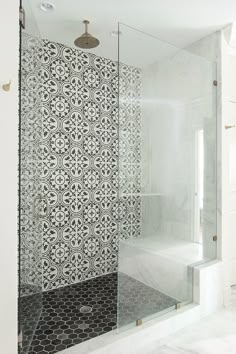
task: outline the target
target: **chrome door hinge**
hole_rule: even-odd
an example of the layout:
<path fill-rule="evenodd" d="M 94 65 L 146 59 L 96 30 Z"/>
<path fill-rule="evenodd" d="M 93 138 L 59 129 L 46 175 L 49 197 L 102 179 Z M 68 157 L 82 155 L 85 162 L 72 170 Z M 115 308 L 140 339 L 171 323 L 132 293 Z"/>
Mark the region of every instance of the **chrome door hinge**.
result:
<path fill-rule="evenodd" d="M 214 86 L 218 86 L 218 81 L 216 80 L 214 80 L 213 83 Z"/>
<path fill-rule="evenodd" d="M 20 25 L 24 30 L 25 28 L 25 12 L 23 8 L 20 8 L 19 11 L 19 19 Z"/>
<path fill-rule="evenodd" d="M 217 235 L 214 235 L 213 237 L 213 241 L 217 241 Z"/>

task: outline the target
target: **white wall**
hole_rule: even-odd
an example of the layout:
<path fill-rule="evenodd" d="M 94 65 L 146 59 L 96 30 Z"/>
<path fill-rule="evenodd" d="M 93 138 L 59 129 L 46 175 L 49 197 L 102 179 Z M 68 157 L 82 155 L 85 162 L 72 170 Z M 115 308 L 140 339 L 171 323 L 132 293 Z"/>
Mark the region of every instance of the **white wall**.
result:
<path fill-rule="evenodd" d="M 236 128 L 229 129 L 225 129 L 225 125 L 236 125 L 236 105 L 229 101 L 236 101 L 236 84 L 234 79 L 236 74 L 236 61 L 234 57 L 235 53 L 229 45 L 231 33 L 231 27 L 229 26 L 221 32 L 221 51 L 222 73 L 222 236 L 222 247 L 221 252 L 224 268 L 224 290 L 225 304 L 228 304 L 231 300 L 231 296 L 230 287 L 236 279 L 236 268 L 233 260 L 236 256 L 235 242 L 236 222 L 236 177 L 234 172 L 235 168 L 236 154 L 235 148 L 236 134 Z"/>
<path fill-rule="evenodd" d="M 0 295 L 0 331 L 1 353 L 8 354 L 13 354 L 17 352 L 17 167 L 18 159 L 17 155 L 18 145 L 18 58 L 19 54 L 18 43 L 18 33 L 19 29 L 18 10 L 19 5 L 17 1 L 6 1 L 1 5 L 0 18 L 0 44 L 1 48 L 0 55 L 0 159 L 1 163 L 0 184 L 0 235 L 1 239 L 0 256 L 0 282 L 1 286 Z M 4 92 L 2 89 L 2 84 L 7 83 L 9 79 L 13 80 L 10 92 Z"/>
<path fill-rule="evenodd" d="M 231 270 L 230 281 L 231 285 L 236 285 L 236 220 L 236 128 L 232 128 L 226 132 L 228 140 L 228 153 L 229 175 L 229 214 L 230 236 L 230 248 L 231 252 L 230 256 L 231 262 Z M 233 51 L 229 54 L 229 61 L 228 65 L 229 69 L 228 84 L 228 96 L 227 94 L 229 112 L 228 115 L 227 124 L 231 125 L 236 126 L 236 46 Z"/>

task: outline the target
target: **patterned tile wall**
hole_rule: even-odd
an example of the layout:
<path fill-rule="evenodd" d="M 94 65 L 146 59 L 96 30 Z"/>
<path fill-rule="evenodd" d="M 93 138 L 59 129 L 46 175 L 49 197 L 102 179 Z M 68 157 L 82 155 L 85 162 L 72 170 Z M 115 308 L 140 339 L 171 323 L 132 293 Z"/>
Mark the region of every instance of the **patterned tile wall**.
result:
<path fill-rule="evenodd" d="M 119 231 L 120 238 L 127 239 L 140 236 L 141 232 L 141 152 L 141 105 L 140 101 L 141 81 L 141 71 L 136 68 L 121 64 L 119 64 L 119 154 L 118 158 L 119 172 L 119 206 L 120 210 Z"/>
<path fill-rule="evenodd" d="M 20 282 L 21 296 L 25 295 L 37 293 L 42 290 L 42 224 L 35 212 L 35 201 L 39 201 L 38 197 L 40 193 L 41 175 L 41 163 L 39 151 L 42 137 L 42 102 L 40 98 L 40 93 L 42 85 L 40 70 L 41 67 L 40 58 L 43 46 L 43 41 L 38 38 L 32 37 L 25 35 L 22 39 L 22 55 L 21 78 L 21 124 L 19 132 L 21 139 L 21 143 L 19 147 L 20 153 L 20 170 L 21 175 L 20 188 L 20 202 L 21 206 L 20 225 L 20 277 Z"/>
<path fill-rule="evenodd" d="M 42 96 L 43 106 L 43 133 L 40 153 L 42 157 L 42 192 L 48 202 L 43 220 L 43 288 L 47 290 L 82 281 L 117 270 L 119 224 L 121 237 L 138 237 L 140 230 L 140 138 L 140 73 L 138 69 L 121 64 L 120 71 L 121 94 L 120 105 L 120 123 L 118 116 L 118 66 L 116 62 L 45 40 L 40 72 L 43 82 Z"/>

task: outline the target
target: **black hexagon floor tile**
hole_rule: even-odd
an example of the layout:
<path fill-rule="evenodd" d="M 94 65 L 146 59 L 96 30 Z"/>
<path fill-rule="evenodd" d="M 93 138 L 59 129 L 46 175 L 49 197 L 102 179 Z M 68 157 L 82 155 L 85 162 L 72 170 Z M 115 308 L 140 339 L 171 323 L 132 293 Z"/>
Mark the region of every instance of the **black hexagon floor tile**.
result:
<path fill-rule="evenodd" d="M 115 329 L 117 325 L 122 326 L 156 313 L 167 308 L 174 306 L 178 301 L 128 276 L 121 274 L 113 273 L 76 284 L 42 293 L 42 309 L 36 330 L 34 327 L 36 316 L 39 316 L 38 310 L 40 302 L 40 298 L 35 296 L 29 296 L 21 298 L 21 320 L 24 340 L 23 345 L 22 354 L 53 354 L 60 351 Z M 117 307 L 117 299 L 120 300 Z"/>

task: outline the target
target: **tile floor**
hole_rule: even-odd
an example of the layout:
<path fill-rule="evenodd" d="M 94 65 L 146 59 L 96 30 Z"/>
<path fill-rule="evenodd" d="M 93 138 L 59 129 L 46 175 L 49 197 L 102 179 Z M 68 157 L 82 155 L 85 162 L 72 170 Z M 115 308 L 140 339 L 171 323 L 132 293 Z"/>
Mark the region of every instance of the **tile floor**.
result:
<path fill-rule="evenodd" d="M 35 322 L 33 308 L 38 309 L 37 303 L 32 303 L 32 297 L 23 298 L 22 308 L 23 320 L 23 338 L 25 338 L 22 354 L 53 354 L 108 332 L 116 328 L 118 323 L 119 326 L 126 325 L 137 320 L 174 306 L 178 301 L 130 277 L 123 274 L 119 274 L 119 280 L 116 273 L 114 273 L 77 284 L 50 291 L 43 293 L 42 304 L 42 312 L 30 347 L 28 351 L 30 341 L 32 322 Z M 119 315 L 117 321 L 117 297 L 119 300 L 118 311 Z"/>

